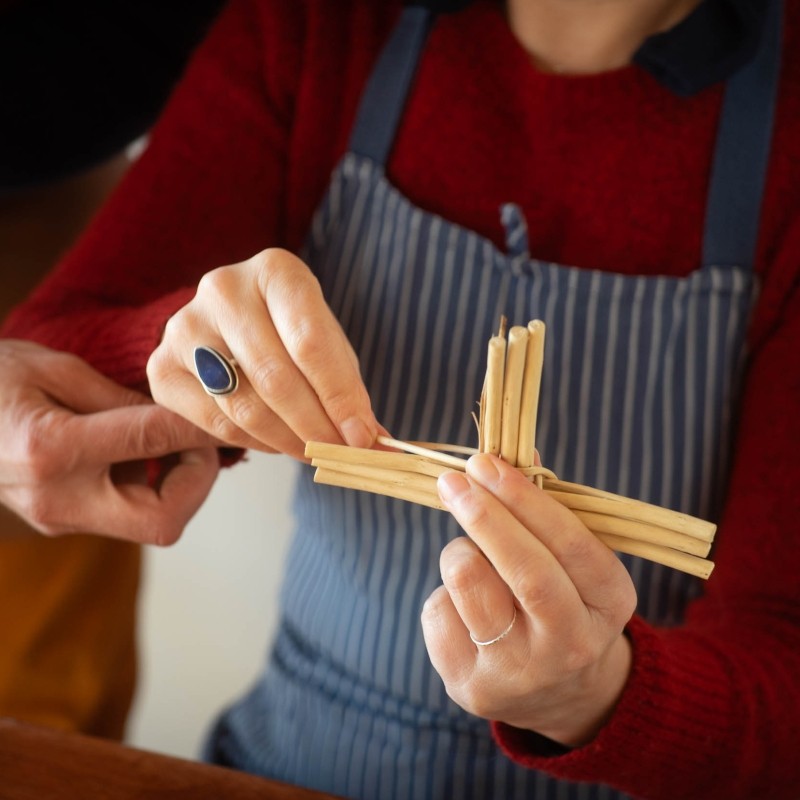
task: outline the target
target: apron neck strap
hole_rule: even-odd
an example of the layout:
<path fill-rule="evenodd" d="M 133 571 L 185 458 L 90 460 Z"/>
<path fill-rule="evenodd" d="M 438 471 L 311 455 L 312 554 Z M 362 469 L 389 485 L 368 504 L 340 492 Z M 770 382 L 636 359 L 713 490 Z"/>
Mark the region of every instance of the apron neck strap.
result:
<path fill-rule="evenodd" d="M 782 0 L 765 0 L 766 16 L 758 50 L 753 60 L 728 80 L 722 106 L 708 194 L 702 259 L 703 266 L 739 266 L 752 269 L 755 261 L 762 202 L 769 158 L 780 71 L 782 27 Z"/>
<path fill-rule="evenodd" d="M 380 55 L 362 96 L 350 142 L 350 151 L 366 157 L 379 164 L 385 166 L 420 56 L 433 20 L 433 14 L 429 9 L 418 6 L 408 6 L 404 10 L 391 36 Z"/>

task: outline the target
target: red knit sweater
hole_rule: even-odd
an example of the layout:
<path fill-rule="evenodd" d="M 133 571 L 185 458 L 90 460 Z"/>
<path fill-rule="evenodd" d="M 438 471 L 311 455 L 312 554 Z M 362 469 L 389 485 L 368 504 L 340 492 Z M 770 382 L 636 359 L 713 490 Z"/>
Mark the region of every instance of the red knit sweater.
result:
<path fill-rule="evenodd" d="M 104 372 L 127 384 L 143 384 L 145 363 L 168 316 L 189 299 L 203 271 L 243 259 L 271 244 L 298 248 L 336 161 L 345 149 L 356 106 L 371 65 L 397 13 L 398 2 L 383 0 L 234 0 L 191 66 L 141 160 L 83 238 L 31 300 L 9 320 L 4 332 L 77 352 Z M 681 628 L 658 630 L 635 618 L 629 627 L 635 650 L 633 673 L 614 716 L 592 744 L 559 757 L 544 757 L 533 738 L 498 725 L 494 732 L 513 758 L 562 778 L 609 783 L 633 794 L 656 798 L 800 798 L 800 566 L 798 464 L 800 375 L 796 345 L 800 340 L 800 64 L 800 6 L 787 0 L 786 54 L 757 264 L 763 286 L 750 333 L 751 354 L 728 501 L 715 552 L 716 570 Z M 630 273 L 685 275 L 698 267 L 706 187 L 721 93 L 719 86 L 688 99 L 675 97 L 636 66 L 592 77 L 545 76 L 534 69 L 490 0 L 480 0 L 467 11 L 441 18 L 432 32 L 388 167 L 389 177 L 414 203 L 503 243 L 497 208 L 512 200 L 527 213 L 533 256 L 580 266 Z"/>

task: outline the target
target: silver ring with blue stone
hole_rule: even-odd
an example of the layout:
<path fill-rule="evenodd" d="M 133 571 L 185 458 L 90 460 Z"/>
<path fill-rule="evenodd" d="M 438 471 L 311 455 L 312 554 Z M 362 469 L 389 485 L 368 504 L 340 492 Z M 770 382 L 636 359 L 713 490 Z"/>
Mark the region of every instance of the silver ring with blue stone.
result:
<path fill-rule="evenodd" d="M 206 392 L 211 395 L 226 395 L 235 391 L 238 385 L 238 375 L 235 367 L 236 363 L 235 359 L 226 357 L 214 349 L 208 346 L 197 346 L 194 350 L 194 359 L 197 375 Z"/>

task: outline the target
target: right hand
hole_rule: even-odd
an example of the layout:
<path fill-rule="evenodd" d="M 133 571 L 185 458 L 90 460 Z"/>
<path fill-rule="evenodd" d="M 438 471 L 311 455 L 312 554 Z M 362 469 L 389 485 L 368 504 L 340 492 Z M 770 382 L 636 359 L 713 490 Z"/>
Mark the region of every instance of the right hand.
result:
<path fill-rule="evenodd" d="M 360 375 L 357 357 L 323 296 L 319 283 L 304 262 L 285 250 L 269 249 L 242 263 L 215 269 L 202 277 L 195 297 L 168 321 L 161 344 L 151 355 L 147 371 L 153 398 L 226 443 L 267 452 L 281 452 L 303 460 L 305 443 L 312 440 L 370 448 L 380 430 Z M 196 376 L 192 353 L 197 345 L 206 345 L 236 359 L 240 385 L 233 393 L 222 396 L 208 396 Z"/>
<path fill-rule="evenodd" d="M 174 543 L 210 491 L 220 468 L 218 454 L 213 438 L 166 409 L 154 405 L 148 397 L 114 383 L 75 356 L 23 341 L 0 339 L 0 501 L 38 531 L 50 535 L 78 532 L 94 533 L 132 541 L 164 545 Z M 156 488 L 146 484 L 144 461 L 176 454 L 178 459 Z"/>

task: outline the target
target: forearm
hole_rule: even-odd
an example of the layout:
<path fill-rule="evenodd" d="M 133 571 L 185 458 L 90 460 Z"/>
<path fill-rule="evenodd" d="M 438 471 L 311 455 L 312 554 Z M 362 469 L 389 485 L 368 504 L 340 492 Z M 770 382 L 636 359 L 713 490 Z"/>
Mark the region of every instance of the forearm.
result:
<path fill-rule="evenodd" d="M 149 355 L 157 345 L 166 319 L 190 299 L 194 289 L 176 291 L 140 308 L 86 308 L 59 314 L 57 307 L 52 314 L 32 314 L 29 307 L 23 307 L 9 317 L 1 332 L 4 337 L 22 338 L 78 355 L 99 371 L 123 385 L 140 388 L 146 387 L 145 368 Z M 59 300 L 59 307 L 70 308 L 69 298 Z M 40 308 L 43 312 L 47 306 L 43 304 Z"/>

